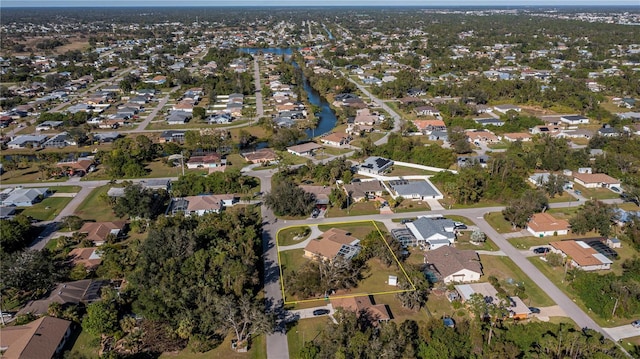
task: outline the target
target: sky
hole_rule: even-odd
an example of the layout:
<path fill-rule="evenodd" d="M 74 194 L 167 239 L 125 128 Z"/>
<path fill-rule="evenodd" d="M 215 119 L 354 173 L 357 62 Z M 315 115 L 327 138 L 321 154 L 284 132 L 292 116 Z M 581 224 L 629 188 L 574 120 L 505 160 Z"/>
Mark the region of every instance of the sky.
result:
<path fill-rule="evenodd" d="M 610 6 L 623 5 L 640 7 L 640 0 L 503 0 L 395 0 L 269 0 L 184 0 L 180 1 L 172 0 L 111 0 L 106 2 L 91 0 L 0 0 L 0 8 L 5 7 L 112 7 L 135 6 L 147 6 L 151 7 L 162 6 L 284 6 L 419 6 L 532 6 L 540 5 L 547 6 L 558 6 L 567 5 L 584 6 L 603 5 Z"/>

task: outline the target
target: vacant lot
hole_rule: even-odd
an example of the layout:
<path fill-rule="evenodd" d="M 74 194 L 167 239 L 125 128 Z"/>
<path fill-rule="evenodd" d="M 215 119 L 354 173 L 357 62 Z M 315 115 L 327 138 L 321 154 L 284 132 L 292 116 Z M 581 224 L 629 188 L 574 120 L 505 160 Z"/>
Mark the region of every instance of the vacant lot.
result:
<path fill-rule="evenodd" d="M 21 213 L 27 216 L 30 216 L 34 218 L 42 221 L 46 221 L 53 220 L 58 213 L 73 199 L 70 197 L 48 197 L 41 202 L 30 207 L 24 207 L 24 209 Z"/>

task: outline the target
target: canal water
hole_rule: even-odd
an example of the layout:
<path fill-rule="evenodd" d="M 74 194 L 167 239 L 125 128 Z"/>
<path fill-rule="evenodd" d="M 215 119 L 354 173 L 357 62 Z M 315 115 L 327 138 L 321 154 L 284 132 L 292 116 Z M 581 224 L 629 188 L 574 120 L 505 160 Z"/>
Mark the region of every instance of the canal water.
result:
<path fill-rule="evenodd" d="M 316 128 L 304 130 L 309 138 L 320 136 L 331 132 L 336 125 L 337 121 L 335 114 L 331 108 L 329 103 L 315 90 L 311 86 L 308 80 L 303 73 L 303 87 L 307 95 L 309 103 L 319 107 L 319 114 L 320 118 Z M 272 53 L 276 55 L 292 56 L 294 50 L 291 48 L 240 48 L 239 51 L 250 54 L 267 53 Z M 293 62 L 294 67 L 298 67 L 297 63 Z"/>

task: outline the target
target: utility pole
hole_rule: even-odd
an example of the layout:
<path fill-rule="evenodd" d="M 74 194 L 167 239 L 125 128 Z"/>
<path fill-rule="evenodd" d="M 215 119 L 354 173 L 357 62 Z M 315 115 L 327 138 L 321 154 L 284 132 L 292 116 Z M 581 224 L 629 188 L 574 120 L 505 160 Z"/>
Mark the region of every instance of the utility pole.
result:
<path fill-rule="evenodd" d="M 615 301 L 612 313 L 612 318 L 615 317 L 615 312 L 617 308 L 619 301 L 620 297 L 617 297 Z"/>

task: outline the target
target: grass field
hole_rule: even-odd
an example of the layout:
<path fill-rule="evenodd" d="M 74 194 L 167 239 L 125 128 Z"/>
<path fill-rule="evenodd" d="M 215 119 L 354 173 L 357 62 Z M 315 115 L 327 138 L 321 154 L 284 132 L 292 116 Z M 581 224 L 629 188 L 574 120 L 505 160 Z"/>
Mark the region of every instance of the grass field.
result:
<path fill-rule="evenodd" d="M 578 190 L 582 192 L 582 196 L 588 200 L 591 199 L 600 199 L 598 200 L 607 199 L 615 199 L 620 198 L 620 194 L 614 192 L 608 189 L 604 188 L 586 188 L 580 185 L 576 184 L 574 186 L 574 190 Z"/>
<path fill-rule="evenodd" d="M 332 207 L 327 210 L 325 217 L 340 217 L 355 216 L 364 215 L 379 214 L 379 209 L 375 207 L 374 202 L 370 201 L 365 202 L 359 202 L 351 205 L 349 209 L 341 209 L 336 207 Z"/>
<path fill-rule="evenodd" d="M 500 249 L 496 246 L 490 238 L 487 238 L 485 242 L 479 245 L 473 244 L 470 240 L 470 238 L 472 231 L 465 231 L 458 235 L 455 245 L 456 248 L 462 250 L 479 250 L 496 251 Z"/>
<path fill-rule="evenodd" d="M 310 230 L 308 226 L 302 226 L 298 227 L 295 227 L 282 229 L 278 234 L 278 238 L 277 240 L 279 246 L 286 246 L 302 242 L 303 241 L 308 238 L 308 235 L 302 237 L 297 239 L 293 239 L 297 236 L 301 234 L 306 230 Z"/>
<path fill-rule="evenodd" d="M 528 299 L 520 298 L 527 304 L 533 306 L 550 306 L 555 304 L 551 298 L 550 298 L 523 272 L 520 269 L 510 258 L 503 256 L 480 255 L 485 279 L 491 276 L 497 277 L 504 288 L 509 291 L 514 290 L 513 286 L 517 283 L 523 283 Z M 510 278 L 514 284 L 510 284 L 507 282 Z"/>
<path fill-rule="evenodd" d="M 94 189 L 78 207 L 75 212 L 76 215 L 85 220 L 106 221 L 114 221 L 118 219 L 113 212 L 112 208 L 106 201 L 106 194 L 110 187 L 111 186 L 104 186 Z"/>
<path fill-rule="evenodd" d="M 54 193 L 76 193 L 80 191 L 82 187 L 78 186 L 53 186 L 55 187 L 50 187 L 50 191 Z"/>
<path fill-rule="evenodd" d="M 43 221 L 53 220 L 58 213 L 73 199 L 70 197 L 48 197 L 41 202 L 30 207 L 24 207 L 24 209 L 21 213 L 27 216 L 30 216 L 36 219 Z"/>
<path fill-rule="evenodd" d="M 410 212 L 423 211 L 427 211 L 431 210 L 431 209 L 427 202 L 407 200 L 403 200 L 395 209 L 394 207 L 394 212 L 399 213 Z"/>
<path fill-rule="evenodd" d="M 386 176 L 399 176 L 420 175 L 424 175 L 422 176 L 431 175 L 435 175 L 436 173 L 437 172 L 408 167 L 397 165 L 393 165 L 391 172 Z"/>
<path fill-rule="evenodd" d="M 305 342 L 311 341 L 319 335 L 330 323 L 330 321 L 325 315 L 324 317 L 308 318 L 291 323 L 287 327 L 287 336 L 289 355 L 292 358 L 298 358 Z"/>
<path fill-rule="evenodd" d="M 19 183 L 42 183 L 44 187 L 48 183 L 55 182 L 62 182 L 67 181 L 67 178 L 63 178 L 50 180 L 41 180 L 42 173 L 38 169 L 35 165 L 26 168 L 4 172 L 0 177 L 0 182 L 4 185 Z"/>
<path fill-rule="evenodd" d="M 493 212 L 485 215 L 484 217 L 487 222 L 499 233 L 507 233 L 514 232 L 513 227 L 509 222 L 505 220 L 501 212 Z"/>

